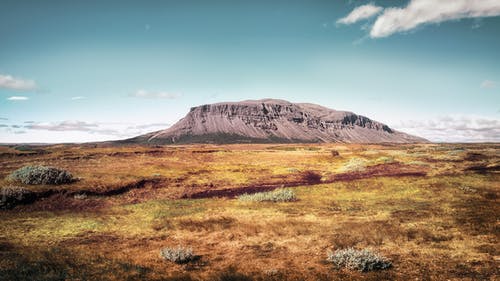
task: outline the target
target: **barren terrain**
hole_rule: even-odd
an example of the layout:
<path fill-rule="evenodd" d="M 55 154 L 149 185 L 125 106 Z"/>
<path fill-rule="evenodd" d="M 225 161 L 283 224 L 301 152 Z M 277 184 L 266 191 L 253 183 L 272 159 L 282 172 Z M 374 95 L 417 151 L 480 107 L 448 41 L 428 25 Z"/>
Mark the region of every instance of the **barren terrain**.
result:
<path fill-rule="evenodd" d="M 37 194 L 32 200 L 8 210 L 0 210 L 0 280 L 341 280 L 497 280 L 499 273 L 499 240 L 500 144 L 357 145 L 353 144 L 280 144 L 155 146 L 120 146 L 85 144 L 80 145 L 26 146 L 0 146 L 0 186 L 21 185 Z M 349 247 L 373 250 L 392 260 L 392 268 L 380 271 L 362 272 L 335 268 L 325 260 L 327 251 Z M 19 167 L 36 164 L 65 168 L 79 179 L 73 184 L 55 186 L 30 186 L 9 182 L 4 178 Z M 271 190 L 290 187 L 296 194 L 298 200 L 291 202 L 249 202 L 238 200 L 239 195 Z M 178 245 L 191 247 L 198 258 L 191 263 L 177 264 L 163 260 L 159 255 L 160 248 Z"/>

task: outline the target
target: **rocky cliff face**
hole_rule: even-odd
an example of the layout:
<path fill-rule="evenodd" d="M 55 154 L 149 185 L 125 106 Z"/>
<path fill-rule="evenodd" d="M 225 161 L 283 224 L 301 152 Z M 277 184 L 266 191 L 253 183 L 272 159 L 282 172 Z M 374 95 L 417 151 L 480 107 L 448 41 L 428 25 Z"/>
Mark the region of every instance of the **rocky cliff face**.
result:
<path fill-rule="evenodd" d="M 237 102 L 232 102 L 212 104 L 193 107 L 185 117 L 168 129 L 148 134 L 131 139 L 128 141 L 155 143 L 228 143 L 251 142 L 319 142 L 370 143 L 392 142 L 397 143 L 428 142 L 424 139 L 396 131 L 383 124 L 350 112 L 333 110 L 318 105 L 305 103 L 292 103 L 281 100 L 266 99 Z"/>

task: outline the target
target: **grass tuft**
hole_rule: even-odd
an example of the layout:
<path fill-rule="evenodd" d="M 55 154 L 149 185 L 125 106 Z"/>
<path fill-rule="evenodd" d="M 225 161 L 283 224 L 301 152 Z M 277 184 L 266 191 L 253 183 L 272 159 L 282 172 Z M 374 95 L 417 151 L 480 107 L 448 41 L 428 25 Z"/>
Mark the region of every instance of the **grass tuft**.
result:
<path fill-rule="evenodd" d="M 191 248 L 181 247 L 182 246 L 178 246 L 175 248 L 167 247 L 160 250 L 160 256 L 166 260 L 174 262 L 178 264 L 182 264 L 187 263 L 194 260 L 196 258 L 195 257 Z"/>
<path fill-rule="evenodd" d="M 262 192 L 251 194 L 244 194 L 239 196 L 238 199 L 241 201 L 265 202 L 288 202 L 297 200 L 296 195 L 294 191 L 290 189 L 278 189 L 273 191 L 267 192 Z"/>
<path fill-rule="evenodd" d="M 20 182 L 24 184 L 34 185 L 47 184 L 54 184 L 54 185 L 70 183 L 75 180 L 71 174 L 67 171 L 59 168 L 42 166 L 36 165 L 38 166 L 26 166 L 19 169 L 13 172 L 8 176 L 8 180 L 13 181 Z"/>
<path fill-rule="evenodd" d="M 350 159 L 340 168 L 340 172 L 358 172 L 363 171 L 366 169 L 367 165 L 367 160 L 366 160 L 362 158 L 354 157 Z"/>
<path fill-rule="evenodd" d="M 358 270 L 363 272 L 377 270 L 381 270 L 389 268 L 392 266 L 392 263 L 382 256 L 367 249 L 358 250 L 353 248 L 347 248 L 332 252 L 328 252 L 327 256 L 327 261 L 332 262 L 337 269 L 346 268 L 350 270 Z"/>
<path fill-rule="evenodd" d="M 0 189 L 0 209 L 10 209 L 14 207 L 19 204 L 25 203 L 30 201 L 35 198 L 32 192 L 23 187 L 17 186 L 5 186 Z"/>

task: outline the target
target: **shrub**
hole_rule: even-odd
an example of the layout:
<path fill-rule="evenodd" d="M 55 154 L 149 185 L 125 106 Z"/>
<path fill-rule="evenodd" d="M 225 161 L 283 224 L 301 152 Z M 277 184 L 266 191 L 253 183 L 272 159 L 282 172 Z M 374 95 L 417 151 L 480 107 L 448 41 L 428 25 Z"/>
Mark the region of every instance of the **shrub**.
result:
<path fill-rule="evenodd" d="M 384 156 L 377 158 L 375 161 L 375 163 L 380 164 L 386 164 L 395 163 L 395 161 L 394 157 L 388 156 Z"/>
<path fill-rule="evenodd" d="M 8 176 L 8 180 L 17 181 L 26 184 L 32 185 L 47 184 L 61 184 L 70 183 L 74 181 L 73 176 L 68 171 L 52 167 L 40 166 L 25 166 L 15 171 Z"/>
<path fill-rule="evenodd" d="M 191 248 L 187 248 L 179 246 L 175 248 L 167 247 L 160 250 L 160 256 L 166 260 L 174 262 L 178 264 L 182 264 L 187 263 L 194 260 L 196 258 L 195 257 Z"/>
<path fill-rule="evenodd" d="M 28 190 L 23 187 L 17 186 L 7 186 L 1 188 L 0 193 L 0 209 L 9 209 L 14 207 L 19 204 L 28 202 L 34 199 L 34 193 Z"/>
<path fill-rule="evenodd" d="M 328 255 L 327 261 L 332 262 L 337 269 L 346 268 L 352 270 L 357 270 L 365 272 L 365 271 L 380 270 L 386 269 L 391 267 L 392 263 L 382 256 L 367 249 L 358 250 L 353 248 L 345 248 L 347 249 L 338 250 L 334 252 L 328 252 L 327 257 Z"/>
<path fill-rule="evenodd" d="M 72 197 L 75 199 L 79 200 L 83 200 L 87 199 L 88 196 L 84 193 L 80 193 L 82 194 L 76 194 Z"/>
<path fill-rule="evenodd" d="M 341 172 L 356 172 L 363 171 L 365 170 L 367 165 L 367 161 L 364 159 L 355 157 L 348 160 L 340 169 Z"/>
<path fill-rule="evenodd" d="M 294 191 L 290 189 L 278 189 L 273 191 L 267 192 L 262 192 L 251 194 L 244 194 L 239 196 L 238 199 L 241 201 L 249 201 L 262 202 L 266 201 L 277 202 L 286 202 L 295 201 L 296 199 L 296 195 Z"/>
<path fill-rule="evenodd" d="M 321 182 L 322 176 L 322 175 L 314 171 L 306 171 L 302 173 L 301 177 L 304 182 L 311 184 L 317 184 Z"/>
<path fill-rule="evenodd" d="M 336 150 L 331 150 L 331 155 L 332 157 L 336 157 L 340 156 L 340 153 Z"/>

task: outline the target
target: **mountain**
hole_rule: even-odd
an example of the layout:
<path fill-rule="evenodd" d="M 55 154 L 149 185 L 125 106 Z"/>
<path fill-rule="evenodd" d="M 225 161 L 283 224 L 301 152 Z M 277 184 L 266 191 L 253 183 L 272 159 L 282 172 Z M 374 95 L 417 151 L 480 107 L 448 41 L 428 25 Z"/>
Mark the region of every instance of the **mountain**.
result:
<path fill-rule="evenodd" d="M 351 112 L 334 110 L 319 105 L 307 103 L 292 103 L 284 100 L 268 99 L 261 100 L 250 100 L 239 102 L 227 102 L 203 105 L 191 108 L 189 113 L 170 128 L 129 139 L 124 142 L 163 144 L 182 143 L 284 143 L 299 142 L 303 143 L 322 142 L 365 143 L 406 143 L 429 142 L 422 138 L 396 131 L 381 123 Z"/>

